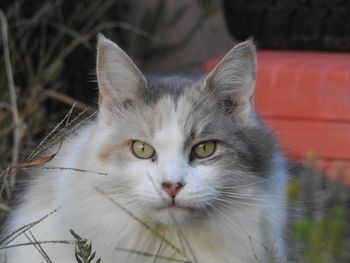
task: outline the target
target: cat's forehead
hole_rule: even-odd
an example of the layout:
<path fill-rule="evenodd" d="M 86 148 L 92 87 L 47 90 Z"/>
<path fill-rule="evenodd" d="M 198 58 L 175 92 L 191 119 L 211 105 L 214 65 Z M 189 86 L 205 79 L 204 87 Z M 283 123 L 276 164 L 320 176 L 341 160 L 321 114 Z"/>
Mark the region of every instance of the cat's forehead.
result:
<path fill-rule="evenodd" d="M 166 134 L 165 138 L 166 137 L 170 138 L 174 134 L 180 134 L 184 135 L 187 131 L 193 125 L 191 113 L 193 112 L 193 106 L 186 96 L 185 97 L 181 91 L 181 95 L 172 93 L 174 94 L 165 93 L 152 103 L 150 106 L 152 110 L 148 112 L 151 114 L 150 119 L 152 119 L 152 135 L 161 134 Z"/>
<path fill-rule="evenodd" d="M 146 102 L 150 104 L 154 104 L 164 97 L 170 97 L 176 102 L 180 96 L 184 94 L 185 91 L 193 88 L 198 85 L 198 78 L 189 76 L 162 76 L 152 75 L 147 77 L 147 90 L 145 98 Z"/>
<path fill-rule="evenodd" d="M 200 87 L 204 84 L 200 78 L 176 77 L 153 77 L 147 79 L 147 87 L 142 100 L 137 104 L 135 109 L 131 109 L 122 115 L 125 122 L 122 125 L 125 138 L 133 137 L 151 142 L 156 138 L 161 138 L 161 141 L 174 141 L 181 137 L 181 144 L 191 141 L 193 138 L 205 140 L 205 139 L 224 138 L 230 131 L 232 127 L 231 122 L 220 107 L 216 98 L 210 94 L 201 91 Z M 121 115 L 116 115 L 118 124 L 118 119 Z"/>
<path fill-rule="evenodd" d="M 175 76 L 177 77 L 168 77 L 154 78 L 149 82 L 148 93 L 145 98 L 147 106 L 150 110 L 147 115 L 147 119 L 152 121 L 145 123 L 150 129 L 152 136 L 156 134 L 168 134 L 168 138 L 173 137 L 177 137 L 180 133 L 185 140 L 190 140 L 194 135 L 198 136 L 208 132 L 212 137 L 218 129 L 215 128 L 222 117 L 222 113 L 217 107 L 216 100 L 205 93 L 200 92 L 200 87 L 202 83 L 201 79 Z M 176 133 L 177 136 L 171 136 Z"/>

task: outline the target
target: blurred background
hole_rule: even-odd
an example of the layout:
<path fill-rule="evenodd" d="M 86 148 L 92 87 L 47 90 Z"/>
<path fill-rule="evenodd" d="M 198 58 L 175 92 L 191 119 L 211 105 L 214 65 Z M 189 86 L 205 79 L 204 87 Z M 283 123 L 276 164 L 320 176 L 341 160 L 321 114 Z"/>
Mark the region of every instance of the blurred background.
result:
<path fill-rule="evenodd" d="M 350 47 L 350 0 L 198 0 L 194 1 L 178 0 L 88 0 L 84 1 L 52 0 L 41 1 L 19 0 L 1 0 L 0 81 L 0 220 L 9 210 L 9 203 L 13 194 L 15 182 L 10 180 L 9 165 L 29 161 L 28 153 L 37 146 L 44 137 L 52 131 L 74 105 L 73 116 L 88 116 L 96 109 L 98 99 L 95 70 L 96 33 L 101 32 L 121 46 L 145 73 L 173 73 L 179 72 L 204 73 L 212 69 L 221 57 L 238 42 L 254 37 L 258 47 L 259 74 L 257 86 L 256 103 L 262 118 L 274 131 L 281 141 L 281 145 L 290 159 L 292 175 L 287 193 L 290 203 L 290 220 L 286 234 L 291 243 L 290 250 L 291 258 L 296 262 L 350 262 L 350 255 L 346 248 L 350 247 L 350 195 L 349 191 L 350 179 Z"/>

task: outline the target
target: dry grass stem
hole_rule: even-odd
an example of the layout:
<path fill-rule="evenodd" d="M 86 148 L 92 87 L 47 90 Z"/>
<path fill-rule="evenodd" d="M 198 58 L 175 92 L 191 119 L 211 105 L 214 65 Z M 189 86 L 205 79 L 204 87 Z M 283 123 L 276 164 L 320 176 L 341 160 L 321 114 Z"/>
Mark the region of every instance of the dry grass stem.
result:
<path fill-rule="evenodd" d="M 260 262 L 254 248 L 252 240 L 252 238 L 249 234 L 249 242 L 252 252 L 254 256 L 254 258 L 256 262 Z"/>
<path fill-rule="evenodd" d="M 26 160 L 30 160 L 42 152 L 40 149 L 47 140 L 55 133 L 58 128 L 62 126 L 62 124 L 66 121 L 65 129 L 69 124 L 69 120 L 75 107 L 75 105 L 74 103 L 68 112 L 60 122 L 49 132 L 47 136 L 44 137 L 44 138 L 39 144 L 29 155 L 26 159 Z"/>
<path fill-rule="evenodd" d="M 73 124 L 87 111 L 83 111 L 77 115 L 74 119 L 67 124 L 63 130 L 59 132 L 55 135 L 50 138 L 50 142 L 48 144 L 37 150 L 36 154 L 38 154 L 48 149 L 56 144 L 60 141 L 72 134 L 76 131 L 84 124 L 94 117 L 95 116 L 97 112 L 94 112 L 89 115 L 74 125 Z"/>
<path fill-rule="evenodd" d="M 158 258 L 164 260 L 175 262 L 190 263 L 192 262 L 190 261 L 182 260 L 169 257 L 157 255 L 146 252 L 144 252 L 136 250 L 128 249 L 120 247 L 116 247 L 115 249 L 121 251 L 123 251 L 131 253 L 136 254 L 147 257 L 151 257 Z"/>
<path fill-rule="evenodd" d="M 154 263 L 156 263 L 156 262 L 159 257 L 161 248 L 163 244 L 163 240 L 162 240 L 156 254 L 156 256 L 154 260 Z"/>
<path fill-rule="evenodd" d="M 44 250 L 40 244 L 38 243 L 33 245 L 41 255 L 47 263 L 52 263 L 52 261 L 48 255 Z M 29 229 L 30 236 L 26 233 L 24 233 L 24 234 L 28 240 L 28 241 L 33 242 L 38 242 L 31 231 Z"/>
<path fill-rule="evenodd" d="M 1 250 L 18 247 L 25 246 L 30 246 L 40 244 L 59 244 L 70 245 L 74 245 L 75 243 L 75 241 L 71 240 L 47 240 L 43 241 L 39 241 L 27 242 L 19 243 L 11 245 L 7 245 L 7 246 L 0 247 L 0 251 Z"/>
<path fill-rule="evenodd" d="M 7 179 L 11 171 L 11 169 L 9 168 L 7 168 L 1 172 L 0 175 L 0 195 L 1 199 L 3 197 L 3 193 L 5 192 L 5 196 L 10 197 L 11 195 L 11 190 L 8 184 L 8 180 Z"/>
<path fill-rule="evenodd" d="M 40 18 L 48 13 L 48 12 L 62 4 L 62 1 L 56 1 L 58 2 L 53 4 L 49 3 L 45 4 L 37 11 L 33 17 L 26 19 L 21 19 L 17 21 L 17 22 L 10 25 L 11 28 L 16 27 L 20 27 L 24 26 L 26 27 L 40 22 Z"/>
<path fill-rule="evenodd" d="M 39 169 L 56 170 L 68 170 L 77 172 L 82 173 L 88 173 L 100 175 L 105 176 L 109 175 L 106 173 L 96 171 L 81 169 L 76 168 L 62 167 L 56 167 L 46 166 L 42 166 L 37 168 L 39 168 Z"/>
<path fill-rule="evenodd" d="M 32 222 L 21 227 L 9 234 L 2 239 L 0 241 L 0 248 L 2 248 L 3 243 L 5 246 L 10 243 L 14 240 L 20 235 L 29 230 L 36 225 L 44 220 L 51 215 L 57 212 L 58 208 L 57 208 L 36 221 Z"/>
<path fill-rule="evenodd" d="M 40 166 L 45 164 L 53 159 L 56 155 L 56 153 L 51 155 L 42 157 L 37 159 L 26 162 L 25 162 L 15 165 L 10 166 L 10 169 L 19 169 L 30 168 L 34 166 Z"/>
<path fill-rule="evenodd" d="M 86 111 L 84 110 L 88 110 L 87 111 L 91 110 L 91 108 L 85 104 L 67 95 L 57 91 L 47 89 L 43 91 L 43 96 L 52 98 L 56 100 L 64 103 L 71 106 L 75 105 L 76 108 Z"/>
<path fill-rule="evenodd" d="M 16 165 L 18 163 L 20 147 L 24 126 L 20 117 L 18 113 L 17 100 L 15 88 L 12 68 L 9 49 L 8 38 L 8 28 L 7 19 L 5 14 L 1 8 L 0 13 L 1 29 L 4 57 L 6 71 L 7 79 L 9 90 L 11 105 L 11 110 L 13 117 L 13 122 L 15 126 L 14 131 L 12 153 L 12 165 Z M 10 175 L 9 181 L 9 185 L 10 189 L 13 189 L 15 183 L 16 171 Z"/>

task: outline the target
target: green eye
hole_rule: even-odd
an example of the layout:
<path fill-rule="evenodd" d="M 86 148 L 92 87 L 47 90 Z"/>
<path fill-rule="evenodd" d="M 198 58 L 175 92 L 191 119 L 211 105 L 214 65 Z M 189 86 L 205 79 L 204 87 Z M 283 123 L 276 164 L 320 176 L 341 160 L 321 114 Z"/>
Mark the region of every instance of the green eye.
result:
<path fill-rule="evenodd" d="M 193 147 L 192 150 L 193 155 L 197 158 L 206 158 L 210 156 L 215 152 L 216 148 L 216 142 L 214 141 L 206 141 L 198 144 Z"/>
<path fill-rule="evenodd" d="M 132 142 L 132 150 L 135 156 L 141 159 L 149 159 L 153 157 L 155 152 L 154 148 L 149 144 L 145 142 L 136 140 Z"/>

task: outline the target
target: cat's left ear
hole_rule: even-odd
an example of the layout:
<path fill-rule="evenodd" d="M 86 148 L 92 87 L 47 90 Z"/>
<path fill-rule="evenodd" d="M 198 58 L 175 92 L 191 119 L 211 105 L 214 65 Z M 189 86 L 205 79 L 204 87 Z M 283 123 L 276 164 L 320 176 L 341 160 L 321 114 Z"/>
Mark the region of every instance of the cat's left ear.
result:
<path fill-rule="evenodd" d="M 230 100 L 232 106 L 235 119 L 244 124 L 249 124 L 253 117 L 254 99 L 256 76 L 256 49 L 252 39 L 237 45 L 229 51 L 206 78 L 202 88 L 207 92 L 224 100 Z"/>
<path fill-rule="evenodd" d="M 146 86 L 146 79 L 137 67 L 123 50 L 113 42 L 105 37 L 101 34 L 98 35 L 97 56 L 97 65 L 96 65 L 98 84 L 100 93 L 99 104 L 100 110 L 109 110 L 115 107 L 128 107 L 141 98 L 142 92 Z"/>

